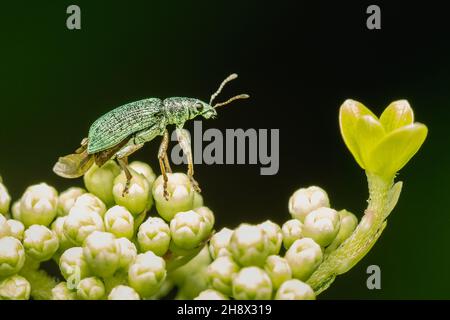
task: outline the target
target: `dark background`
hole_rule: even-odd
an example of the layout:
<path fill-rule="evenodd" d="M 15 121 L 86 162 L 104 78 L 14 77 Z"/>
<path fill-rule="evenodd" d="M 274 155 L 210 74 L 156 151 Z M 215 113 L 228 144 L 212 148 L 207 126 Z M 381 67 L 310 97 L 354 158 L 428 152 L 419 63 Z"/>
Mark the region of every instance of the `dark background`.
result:
<path fill-rule="evenodd" d="M 443 2 L 376 2 L 382 9 L 382 30 L 369 31 L 366 27 L 366 5 L 362 2 L 288 1 L 228 1 L 50 1 L 2 3 L 0 21 L 1 46 L 0 109 L 0 171 L 13 197 L 17 199 L 28 185 L 45 181 L 61 190 L 73 184 L 82 185 L 82 180 L 65 180 L 54 175 L 51 169 L 58 156 L 72 152 L 86 134 L 91 123 L 102 114 L 119 105 L 146 97 L 188 96 L 207 100 L 222 79 L 233 71 L 241 76 L 225 90 L 222 99 L 236 93 L 248 92 L 252 98 L 220 110 L 219 119 L 203 122 L 204 128 L 280 128 L 280 172 L 274 176 L 259 176 L 259 166 L 196 165 L 196 177 L 202 186 L 206 204 L 216 213 L 218 227 L 227 226 L 234 227 L 245 221 L 255 223 L 269 218 L 280 223 L 288 219 L 287 202 L 292 192 L 299 187 L 315 184 L 327 189 L 335 209 L 346 208 L 361 216 L 366 204 L 367 188 L 364 174 L 343 144 L 338 125 L 338 107 L 348 97 L 363 102 L 378 114 L 392 101 L 405 98 L 409 100 L 415 111 L 416 120 L 429 126 L 429 136 L 422 149 L 398 176 L 405 184 L 398 206 L 390 217 L 388 227 L 369 255 L 347 274 L 338 277 L 333 286 L 319 297 L 330 299 L 450 298 L 450 253 L 449 246 L 450 214 L 447 201 L 449 172 L 448 126 L 450 100 L 449 21 Z M 382 273 L 382 290 L 369 291 L 366 287 L 366 267 L 371 264 L 380 265 Z M 72 32 L 66 28 L 66 7 L 74 3 L 81 7 L 82 30 Z M 158 173 L 156 156 L 159 143 L 155 141 L 136 154 L 135 159 L 148 161 Z"/>

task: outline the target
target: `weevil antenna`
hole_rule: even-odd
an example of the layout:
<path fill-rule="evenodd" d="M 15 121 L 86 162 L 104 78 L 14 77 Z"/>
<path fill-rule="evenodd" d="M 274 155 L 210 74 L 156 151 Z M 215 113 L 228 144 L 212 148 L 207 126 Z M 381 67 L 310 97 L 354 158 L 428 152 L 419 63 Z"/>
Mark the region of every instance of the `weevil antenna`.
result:
<path fill-rule="evenodd" d="M 249 98 L 249 95 L 247 94 L 240 94 L 238 95 L 233 97 L 224 102 L 219 103 L 215 104 L 213 108 L 215 108 L 226 105 L 232 102 L 233 101 L 240 99 L 245 99 Z"/>
<path fill-rule="evenodd" d="M 213 94 L 211 96 L 209 103 L 209 105 L 212 105 L 212 103 L 214 100 L 220 93 L 225 85 L 229 82 L 237 78 L 239 76 L 235 73 L 234 73 L 230 75 L 224 80 L 223 80 L 216 92 Z"/>

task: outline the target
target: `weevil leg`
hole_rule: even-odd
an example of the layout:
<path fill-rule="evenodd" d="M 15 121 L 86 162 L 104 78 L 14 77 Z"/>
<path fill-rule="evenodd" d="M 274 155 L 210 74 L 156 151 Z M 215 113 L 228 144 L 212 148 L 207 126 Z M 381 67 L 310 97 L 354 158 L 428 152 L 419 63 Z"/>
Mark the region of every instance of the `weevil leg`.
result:
<path fill-rule="evenodd" d="M 177 135 L 177 139 L 182 149 L 184 154 L 186 155 L 188 162 L 188 170 L 187 174 L 196 192 L 201 192 L 201 190 L 198 183 L 194 178 L 194 169 L 192 153 L 191 148 L 190 138 L 187 131 L 183 130 L 184 129 L 177 128 L 176 131 Z"/>
<path fill-rule="evenodd" d="M 167 155 L 167 150 L 169 142 L 169 134 L 167 130 L 165 128 L 162 141 L 159 148 L 158 155 L 159 164 L 160 164 L 161 173 L 163 177 L 164 182 L 163 186 L 164 192 L 164 197 L 167 201 L 169 197 L 169 194 L 167 190 L 167 187 L 168 179 L 166 171 L 165 162 L 169 163 L 168 162 Z M 170 165 L 168 168 L 170 173 L 171 172 Z"/>
<path fill-rule="evenodd" d="M 128 168 L 128 156 L 143 147 L 144 144 L 133 144 L 127 145 L 121 149 L 116 153 L 116 158 L 119 164 L 125 173 L 127 181 L 124 189 L 122 193 L 123 198 L 127 193 L 128 193 L 131 179 L 132 179 L 132 175 Z"/>

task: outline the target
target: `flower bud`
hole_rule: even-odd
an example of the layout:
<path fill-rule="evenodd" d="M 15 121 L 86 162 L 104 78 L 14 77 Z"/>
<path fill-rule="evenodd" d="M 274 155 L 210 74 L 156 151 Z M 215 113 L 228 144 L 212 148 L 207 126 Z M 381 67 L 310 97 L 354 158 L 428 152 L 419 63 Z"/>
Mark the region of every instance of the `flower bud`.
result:
<path fill-rule="evenodd" d="M 146 178 L 149 183 L 150 187 L 151 187 L 156 179 L 156 175 L 152 169 L 147 163 L 139 161 L 134 161 L 129 164 L 129 167 Z"/>
<path fill-rule="evenodd" d="M 1 181 L 0 182 L 0 214 L 5 214 L 9 212 L 10 202 L 11 204 L 11 198 L 9 194 L 7 189 Z"/>
<path fill-rule="evenodd" d="M 282 227 L 283 244 L 285 248 L 286 249 L 290 249 L 289 248 L 295 241 L 300 239 L 303 238 L 303 223 L 301 222 L 297 219 L 292 219 L 285 222 Z"/>
<path fill-rule="evenodd" d="M 335 250 L 351 235 L 358 225 L 358 221 L 355 215 L 346 210 L 339 211 L 340 221 L 340 226 L 339 231 L 337 235 L 331 244 L 326 248 L 325 253 L 329 254 Z"/>
<path fill-rule="evenodd" d="M 85 193 L 83 194 L 77 198 L 73 206 L 79 208 L 86 209 L 85 211 L 91 212 L 95 212 L 102 217 L 103 217 L 106 211 L 106 205 L 96 196 L 90 193 Z M 69 214 L 72 209 L 72 207 L 70 211 L 69 209 Z"/>
<path fill-rule="evenodd" d="M 136 247 L 129 239 L 125 238 L 120 238 L 116 240 L 116 241 L 119 247 L 120 252 L 120 256 L 119 267 L 124 270 L 128 270 L 129 266 L 133 263 L 136 258 L 137 254 L 137 250 Z"/>
<path fill-rule="evenodd" d="M 186 280 L 192 275 L 199 272 L 206 273 L 206 268 L 211 264 L 211 258 L 207 249 L 205 245 L 202 250 L 193 258 L 190 261 L 183 265 L 170 272 L 170 279 L 173 283 L 179 287 L 186 287 Z"/>
<path fill-rule="evenodd" d="M 208 289 L 203 291 L 193 300 L 229 300 L 229 298 L 218 291 L 213 289 Z"/>
<path fill-rule="evenodd" d="M 52 187 L 44 183 L 34 185 L 27 188 L 20 201 L 20 219 L 23 224 L 28 227 L 34 224 L 38 224 L 46 226 L 49 226 L 54 219 L 57 213 L 58 195 L 56 190 Z"/>
<path fill-rule="evenodd" d="M 178 212 L 170 222 L 170 228 L 172 240 L 175 245 L 180 248 L 189 250 L 197 247 L 205 239 L 206 229 L 206 224 L 202 216 L 194 211 Z"/>
<path fill-rule="evenodd" d="M 52 295 L 52 300 L 76 300 L 77 298 L 76 292 L 71 290 L 67 287 L 67 283 L 63 281 L 63 282 L 58 283 L 51 291 Z"/>
<path fill-rule="evenodd" d="M 316 298 L 315 294 L 311 287 L 307 284 L 297 279 L 292 279 L 283 283 L 278 290 L 275 297 L 276 300 L 315 300 Z"/>
<path fill-rule="evenodd" d="M 0 214 L 0 238 L 8 236 L 11 236 L 11 230 L 10 225 L 6 222 L 8 221 L 4 215 Z"/>
<path fill-rule="evenodd" d="M 24 264 L 25 260 L 25 252 L 23 246 L 21 242 L 15 238 L 8 236 L 0 239 L 0 278 L 9 276 L 18 273 L 22 268 Z"/>
<path fill-rule="evenodd" d="M 205 233 L 204 237 L 205 239 L 209 237 L 214 227 L 215 219 L 215 217 L 213 213 L 208 207 L 202 206 L 194 209 L 192 210 L 198 213 L 203 219 L 205 223 Z"/>
<path fill-rule="evenodd" d="M 61 256 L 59 262 L 59 266 L 62 276 L 68 281 L 73 281 L 76 285 L 82 279 L 90 276 L 91 274 L 89 267 L 83 253 L 83 248 L 79 247 L 73 247 L 66 250 Z"/>
<path fill-rule="evenodd" d="M 85 193 L 87 192 L 84 189 L 76 187 L 71 187 L 65 191 L 60 194 L 58 200 L 58 215 L 61 216 L 66 216 L 74 205 L 78 197 L 79 197 Z"/>
<path fill-rule="evenodd" d="M 149 251 L 145 253 L 139 254 L 133 264 L 130 266 L 128 274 L 128 281 L 131 287 L 143 297 L 151 297 L 155 293 L 156 293 L 166 277 L 165 261 L 160 257 L 156 256 L 153 252 Z"/>
<path fill-rule="evenodd" d="M 306 281 L 315 270 L 321 263 L 323 258 L 323 254 L 320 246 L 316 243 L 310 238 L 304 238 L 295 241 L 291 246 L 286 253 L 285 258 L 289 265 L 291 269 L 293 277 L 302 281 Z"/>
<path fill-rule="evenodd" d="M 194 190 L 193 207 L 192 205 L 193 209 L 195 209 L 204 206 L 204 202 L 203 197 L 199 192 L 195 191 Z"/>
<path fill-rule="evenodd" d="M 112 206 L 114 203 L 114 199 L 112 191 L 113 189 L 114 180 L 116 176 L 120 174 L 121 170 L 117 163 L 113 160 L 109 160 L 101 167 L 99 167 L 94 163 L 89 170 L 84 174 L 84 182 L 86 187 L 89 192 L 93 194 L 99 198 L 108 206 Z"/>
<path fill-rule="evenodd" d="M 149 217 L 144 223 L 140 225 L 139 230 L 137 234 L 137 241 L 139 245 L 140 252 L 144 252 L 151 251 L 159 256 L 163 256 L 167 251 L 171 240 L 170 229 L 168 225 L 163 219 L 156 217 Z"/>
<path fill-rule="evenodd" d="M 272 289 L 273 289 L 271 281 L 269 277 L 264 270 L 258 267 L 247 267 L 240 270 L 240 271 L 233 280 L 233 297 L 238 300 L 270 300 L 272 295 Z"/>
<path fill-rule="evenodd" d="M 65 219 L 63 227 L 63 231 L 67 238 L 71 241 L 76 245 L 81 246 L 89 235 L 95 231 L 104 231 L 104 226 L 102 218 L 97 212 L 92 210 L 88 207 L 82 207 L 75 205 L 70 211 L 69 215 Z"/>
<path fill-rule="evenodd" d="M 291 197 L 289 200 L 289 211 L 293 218 L 297 219 L 303 222 L 306 216 L 312 211 L 321 207 L 330 207 L 329 199 L 327 194 L 324 190 L 319 187 L 315 186 L 309 186 L 311 187 L 298 189 Z"/>
<path fill-rule="evenodd" d="M 77 297 L 83 300 L 101 300 L 105 295 L 105 287 L 103 283 L 100 278 L 94 277 L 88 277 L 90 278 L 85 278 L 80 281 L 77 287 Z"/>
<path fill-rule="evenodd" d="M 49 260 L 58 249 L 59 245 L 58 238 L 51 230 L 44 226 L 40 225 L 33 225 L 25 230 L 23 244 L 26 254 L 37 261 L 45 261 Z"/>
<path fill-rule="evenodd" d="M 123 237 L 130 239 L 134 236 L 134 219 L 130 212 L 124 207 L 117 205 L 107 210 L 104 217 L 105 227 L 106 231 L 112 233 L 118 238 Z"/>
<path fill-rule="evenodd" d="M 21 203 L 19 199 L 18 201 L 14 202 L 11 208 L 11 211 L 13 219 L 20 221 L 21 221 L 20 209 Z"/>
<path fill-rule="evenodd" d="M 339 215 L 337 211 L 333 209 L 322 207 L 311 212 L 307 215 L 304 221 L 303 228 L 303 233 L 304 237 L 308 237 L 313 239 L 316 243 L 323 247 L 328 246 L 335 238 L 339 231 L 340 225 L 340 219 Z"/>
<path fill-rule="evenodd" d="M 233 279 L 239 270 L 239 267 L 233 260 L 230 256 L 220 256 L 210 264 L 207 269 L 207 277 L 211 287 L 215 289 L 228 296 L 231 296 L 232 292 L 232 287 Z"/>
<path fill-rule="evenodd" d="M 268 241 L 268 246 L 269 254 L 274 255 L 278 254 L 281 248 L 283 238 L 282 235 L 281 228 L 275 223 L 269 220 L 266 221 L 258 225 L 264 232 L 266 234 Z"/>
<path fill-rule="evenodd" d="M 282 283 L 292 278 L 292 272 L 290 267 L 286 259 L 276 255 L 272 255 L 267 258 L 266 263 L 264 268 L 266 272 L 269 276 L 272 282 L 274 290 L 276 290 L 280 287 Z"/>
<path fill-rule="evenodd" d="M 119 285 L 112 289 L 109 295 L 108 296 L 108 300 L 140 300 L 139 294 L 132 288 L 128 286 L 123 285 Z"/>
<path fill-rule="evenodd" d="M 28 300 L 30 297 L 31 288 L 30 284 L 24 277 L 17 275 L 13 275 L 0 281 L 0 300 Z"/>
<path fill-rule="evenodd" d="M 9 227 L 10 231 L 10 235 L 17 239 L 21 241 L 23 238 L 25 228 L 22 222 L 12 219 L 10 219 L 6 221 L 6 223 Z"/>
<path fill-rule="evenodd" d="M 64 216 L 62 217 L 58 217 L 53 223 L 52 222 L 51 229 L 56 236 L 57 236 L 59 244 L 59 251 L 62 252 L 69 248 L 73 246 L 73 244 L 67 237 L 64 232 L 64 224 L 67 217 L 68 216 Z"/>
<path fill-rule="evenodd" d="M 113 234 L 105 232 L 96 231 L 89 235 L 86 239 L 83 246 L 83 253 L 86 260 L 92 273 L 98 276 L 105 277 L 112 276 L 120 266 L 120 248 Z"/>
<path fill-rule="evenodd" d="M 159 176 L 156 180 L 153 185 L 152 191 L 155 202 L 156 208 L 160 216 L 167 221 L 170 221 L 176 213 L 190 210 L 193 208 L 194 192 L 189 178 L 184 173 L 172 173 L 174 174 L 167 173 L 168 180 L 167 185 L 167 191 L 169 194 L 168 201 L 164 197 L 164 189 L 163 187 L 164 183 L 163 176 Z"/>
<path fill-rule="evenodd" d="M 211 255 L 212 258 L 215 259 L 221 256 L 226 256 L 231 254 L 229 247 L 230 241 L 233 234 L 233 230 L 230 229 L 225 227 L 218 232 L 214 234 L 209 242 L 209 251 Z"/>
<path fill-rule="evenodd" d="M 128 209 L 133 216 L 137 216 L 143 212 L 150 209 L 152 205 L 151 188 L 150 184 L 146 178 L 132 169 L 129 170 L 132 175 L 132 179 L 130 181 L 129 186 L 128 193 L 124 194 L 123 192 L 125 188 L 127 179 L 124 171 L 116 177 L 114 181 L 113 194 L 116 204 L 123 206 Z"/>
<path fill-rule="evenodd" d="M 268 239 L 265 233 L 261 228 L 247 224 L 241 224 L 238 228 L 234 230 L 233 234 L 230 240 L 230 250 L 235 261 L 242 266 L 263 266 L 267 257 L 269 254 L 269 246 Z"/>

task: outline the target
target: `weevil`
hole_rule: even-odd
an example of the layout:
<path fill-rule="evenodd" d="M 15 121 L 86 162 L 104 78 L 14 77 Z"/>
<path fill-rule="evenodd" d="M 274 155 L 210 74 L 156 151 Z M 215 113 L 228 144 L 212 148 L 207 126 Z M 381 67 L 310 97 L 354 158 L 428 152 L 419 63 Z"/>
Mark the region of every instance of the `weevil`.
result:
<path fill-rule="evenodd" d="M 100 167 L 110 159 L 115 159 L 125 173 L 127 181 L 122 195 L 127 194 L 132 175 L 128 167 L 128 157 L 133 153 L 158 136 L 163 136 L 158 153 L 158 158 L 161 172 L 164 182 L 164 198 L 168 199 L 167 183 L 168 179 L 167 174 L 172 172 L 167 154 L 169 140 L 168 125 L 175 125 L 178 141 L 187 159 L 188 165 L 188 176 L 195 190 L 200 192 L 200 188 L 194 177 L 194 169 L 191 148 L 189 138 L 182 129 L 186 121 L 190 120 L 198 116 L 202 116 L 206 119 L 215 118 L 217 114 L 216 108 L 226 105 L 235 100 L 249 98 L 247 94 L 237 95 L 221 103 L 212 104 L 227 82 L 237 78 L 237 74 L 230 74 L 220 85 L 216 92 L 212 94 L 209 103 L 204 102 L 196 98 L 178 97 L 173 97 L 162 100 L 158 98 L 148 98 L 123 105 L 105 114 L 96 120 L 90 127 L 88 137 L 83 139 L 79 148 L 73 153 L 60 158 L 52 170 L 58 175 L 65 178 L 78 178 L 85 174 L 94 163 Z"/>

